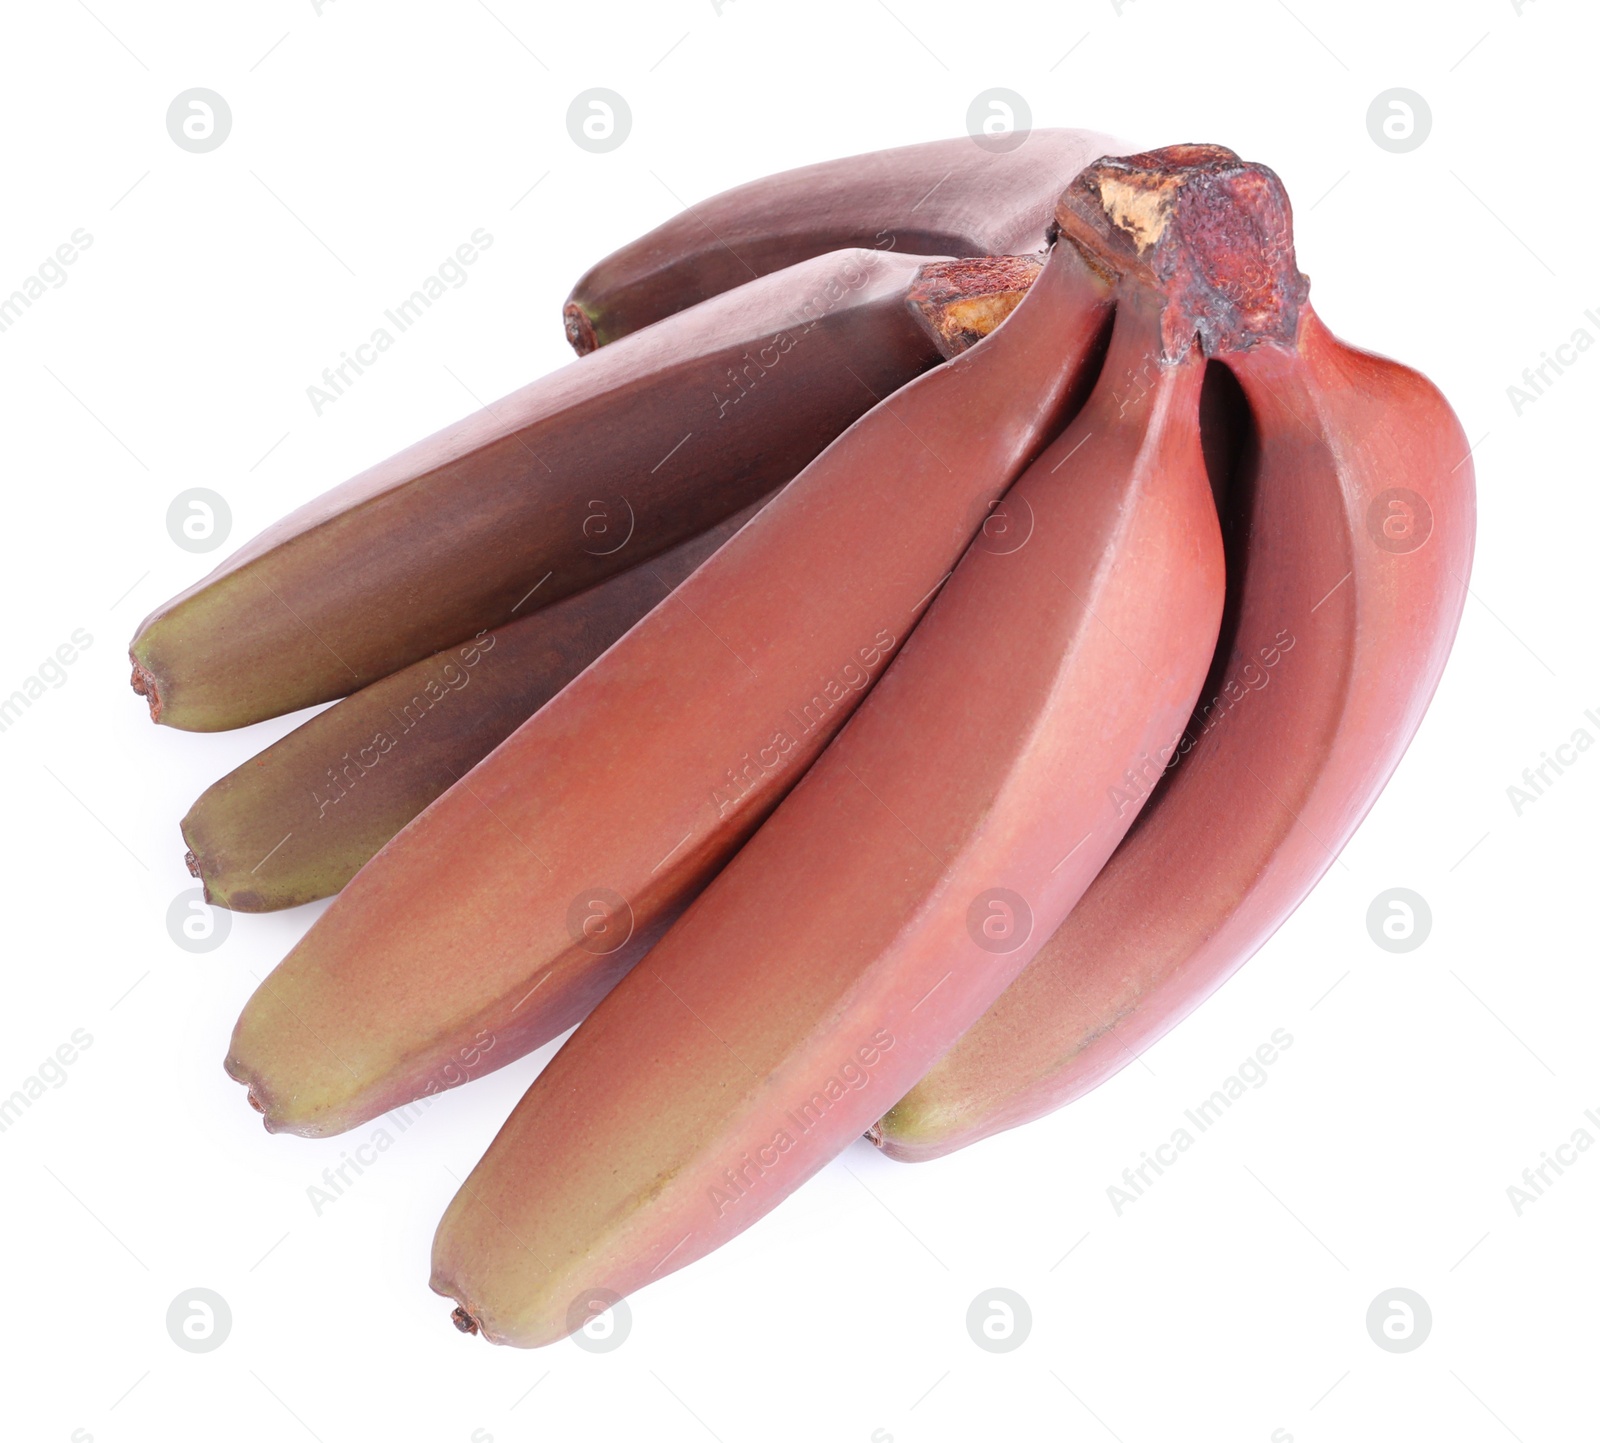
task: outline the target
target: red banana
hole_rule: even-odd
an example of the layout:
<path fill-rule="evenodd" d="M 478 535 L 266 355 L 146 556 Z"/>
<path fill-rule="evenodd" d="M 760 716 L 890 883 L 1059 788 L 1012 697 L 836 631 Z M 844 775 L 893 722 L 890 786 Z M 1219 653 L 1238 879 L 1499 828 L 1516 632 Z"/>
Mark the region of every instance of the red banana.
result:
<path fill-rule="evenodd" d="M 568 338 L 580 356 L 682 309 L 816 254 L 854 245 L 960 257 L 1043 251 L 1057 198 L 1066 182 L 1093 159 L 1125 150 L 1121 144 L 1095 132 L 1045 129 L 1007 138 L 1016 143 L 1001 151 L 972 135 L 852 156 L 768 176 L 704 200 L 597 263 L 577 282 L 563 309 Z"/>
<path fill-rule="evenodd" d="M 435 1238 L 432 1287 L 457 1301 L 456 1324 L 501 1343 L 538 1347 L 584 1325 L 596 1309 L 698 1258 L 755 1222 L 843 1148 L 978 1017 L 1089 885 L 1149 794 L 1120 790 L 1174 748 L 1213 657 L 1224 593 L 1223 548 L 1199 440 L 1198 407 L 1205 353 L 1252 346 L 1293 327 L 1296 293 L 1263 250 L 1275 218 L 1250 174 L 1218 174 L 1212 154 L 1185 147 L 1089 168 L 1061 200 L 1062 250 L 1079 243 L 1122 277 L 1110 354 L 1086 409 L 1005 498 L 1006 542 L 974 545 L 881 683 L 797 788 L 641 965 L 598 1006 L 545 1069 L 451 1204 Z"/>
<path fill-rule="evenodd" d="M 201 879 L 208 903 L 255 913 L 295 906 L 335 894 L 408 822 L 497 746 L 710 556 L 764 504 L 766 498 L 708 531 L 625 573 L 379 680 L 324 710 L 210 786 L 181 821 L 190 873 Z"/>
<path fill-rule="evenodd" d="M 676 315 L 667 324 L 546 376 L 310 502 L 248 543 L 204 579 L 148 616 L 132 643 L 133 682 L 158 722 L 187 729 L 212 730 L 238 726 L 347 694 L 405 666 L 606 578 L 703 531 L 786 481 L 876 401 L 959 349 L 913 297 L 929 258 L 852 250 L 818 257 Z M 1027 286 L 1028 262 L 964 262 L 960 274 L 980 295 Z"/>
<path fill-rule="evenodd" d="M 884 1151 L 905 1161 L 933 1158 L 1048 1113 L 1109 1078 L 1193 1009 L 1269 938 L 1320 879 L 1373 803 L 1414 735 L 1442 672 L 1464 604 L 1474 536 L 1473 470 L 1466 438 L 1440 392 L 1414 370 L 1339 343 L 1304 304 L 1296 333 L 1225 357 L 1248 398 L 1256 440 L 1235 504 L 1230 613 L 1211 680 L 1160 791 L 1075 910 L 1014 984 L 870 1134 Z M 1294 268 L 1288 202 L 1271 172 L 1255 167 L 1283 213 L 1280 249 Z M 1141 797 L 1151 779 L 1139 778 L 1128 789 Z"/>
<path fill-rule="evenodd" d="M 617 981 L 793 785 L 886 665 L 994 502 L 1060 424 L 1091 371 L 1109 312 L 1107 283 L 1069 248 L 1057 248 L 1014 313 L 986 340 L 882 402 L 830 446 L 735 538 L 372 860 L 251 999 L 237 1025 L 226 1068 L 248 1088 L 269 1129 L 316 1134 L 340 1131 L 458 1078 L 464 1053 L 485 1069 L 505 1063 L 570 1028 Z"/>

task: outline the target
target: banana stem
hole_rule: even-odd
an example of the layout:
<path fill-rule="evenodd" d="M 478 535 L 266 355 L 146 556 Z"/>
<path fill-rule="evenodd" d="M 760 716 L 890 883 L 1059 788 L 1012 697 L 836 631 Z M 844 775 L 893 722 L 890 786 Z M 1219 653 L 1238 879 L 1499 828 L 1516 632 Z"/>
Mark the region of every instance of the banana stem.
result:
<path fill-rule="evenodd" d="M 1122 158 L 1105 158 L 1086 168 L 1063 193 L 1055 212 L 1059 235 L 1078 247 L 1091 263 L 1123 279 L 1138 279 L 1166 296 L 1162 345 L 1168 361 L 1184 356 L 1196 335 L 1207 357 L 1243 350 L 1265 341 L 1293 348 L 1309 284 L 1295 264 L 1291 206 L 1281 180 L 1267 166 L 1242 161 L 1233 151 L 1218 146 L 1181 144 Z"/>

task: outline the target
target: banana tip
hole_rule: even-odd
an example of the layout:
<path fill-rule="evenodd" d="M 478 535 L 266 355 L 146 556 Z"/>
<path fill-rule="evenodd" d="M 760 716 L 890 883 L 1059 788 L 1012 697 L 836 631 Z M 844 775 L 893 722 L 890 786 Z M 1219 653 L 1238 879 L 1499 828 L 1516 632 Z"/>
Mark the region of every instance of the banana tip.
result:
<path fill-rule="evenodd" d="M 590 317 L 576 302 L 568 301 L 563 307 L 563 317 L 567 339 L 580 357 L 589 354 L 598 348 L 599 343 Z"/>
<path fill-rule="evenodd" d="M 151 720 L 159 722 L 162 708 L 162 702 L 154 675 L 136 659 L 132 659 L 131 687 L 135 693 L 146 698 Z"/>
<path fill-rule="evenodd" d="M 223 1067 L 228 1076 L 246 1087 L 246 1099 L 250 1108 L 262 1117 L 263 1125 L 269 1133 L 279 1131 L 266 1104 L 258 1094 L 257 1087 L 246 1068 L 237 1061 L 234 1055 L 231 1051 L 224 1060 Z"/>

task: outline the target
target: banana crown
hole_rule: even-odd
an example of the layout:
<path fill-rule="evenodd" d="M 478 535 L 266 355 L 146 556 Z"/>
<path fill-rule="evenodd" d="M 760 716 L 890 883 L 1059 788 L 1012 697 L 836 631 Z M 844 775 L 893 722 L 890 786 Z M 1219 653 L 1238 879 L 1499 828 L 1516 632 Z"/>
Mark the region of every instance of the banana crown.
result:
<path fill-rule="evenodd" d="M 1309 284 L 1295 264 L 1291 205 L 1279 176 L 1262 164 L 1245 162 L 1225 146 L 1178 145 L 1120 158 L 1104 157 L 1081 172 L 1062 195 L 1055 210 L 1059 233 L 1084 251 L 1091 264 L 1146 282 L 1167 297 L 1162 326 L 1164 361 L 1179 360 L 1197 336 L 1207 357 L 1243 350 L 1266 340 L 1292 347 Z"/>

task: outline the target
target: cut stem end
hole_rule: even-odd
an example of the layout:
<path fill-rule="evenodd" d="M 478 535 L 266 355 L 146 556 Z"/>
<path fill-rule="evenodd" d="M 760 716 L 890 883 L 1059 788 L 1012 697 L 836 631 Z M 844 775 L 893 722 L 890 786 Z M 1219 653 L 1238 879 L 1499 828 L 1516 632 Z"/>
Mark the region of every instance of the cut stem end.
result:
<path fill-rule="evenodd" d="M 590 317 L 577 303 L 570 301 L 563 306 L 563 317 L 567 339 L 580 357 L 589 354 L 598 348 L 599 343 Z"/>
<path fill-rule="evenodd" d="M 135 693 L 146 698 L 151 719 L 159 723 L 162 704 L 154 675 L 134 658 L 132 662 L 131 687 Z"/>
<path fill-rule="evenodd" d="M 1206 356 L 1224 355 L 1268 340 L 1292 347 L 1309 285 L 1295 264 L 1291 206 L 1281 180 L 1265 165 L 1245 162 L 1224 146 L 1177 145 L 1125 157 L 1101 159 L 1081 172 L 1061 197 L 1055 215 L 1060 234 L 1078 246 L 1094 264 L 1152 285 L 1166 297 L 1162 326 L 1165 359 L 1178 360 L 1197 337 Z"/>

